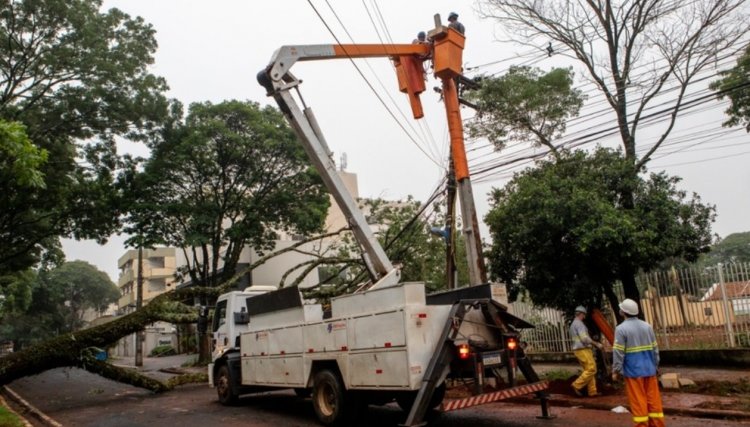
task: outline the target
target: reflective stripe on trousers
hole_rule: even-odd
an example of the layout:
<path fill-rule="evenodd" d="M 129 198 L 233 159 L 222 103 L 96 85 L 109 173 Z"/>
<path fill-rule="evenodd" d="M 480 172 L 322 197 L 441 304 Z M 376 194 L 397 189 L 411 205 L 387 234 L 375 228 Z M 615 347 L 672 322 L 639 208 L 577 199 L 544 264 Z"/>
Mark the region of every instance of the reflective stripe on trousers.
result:
<path fill-rule="evenodd" d="M 634 424 L 637 427 L 665 427 L 661 397 L 656 376 L 633 378 L 625 378 L 626 389 Z"/>

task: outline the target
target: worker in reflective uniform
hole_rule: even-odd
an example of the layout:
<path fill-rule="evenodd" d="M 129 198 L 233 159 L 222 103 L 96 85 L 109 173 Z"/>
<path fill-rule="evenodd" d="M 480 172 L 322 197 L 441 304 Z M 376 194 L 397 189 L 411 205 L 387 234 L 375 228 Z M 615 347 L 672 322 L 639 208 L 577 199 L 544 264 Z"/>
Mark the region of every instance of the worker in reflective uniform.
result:
<path fill-rule="evenodd" d="M 615 342 L 613 346 L 612 380 L 617 381 L 621 376 L 625 379 L 626 390 L 635 427 L 660 427 L 665 426 L 662 405 L 657 376 L 657 369 L 659 361 L 659 354 L 655 334 L 651 325 L 637 318 L 639 311 L 637 303 L 630 299 L 625 299 L 619 306 L 621 314 L 626 318 L 615 330 Z"/>
<path fill-rule="evenodd" d="M 587 328 L 583 321 L 587 313 L 586 307 L 578 306 L 575 310 L 575 316 L 569 330 L 571 339 L 573 343 L 572 349 L 583 370 L 582 374 L 573 382 L 572 387 L 576 395 L 583 396 L 582 390 L 586 387 L 588 396 L 592 397 L 597 395 L 596 382 L 596 375 L 597 369 L 591 345 L 601 348 L 601 344 L 591 339 Z"/>

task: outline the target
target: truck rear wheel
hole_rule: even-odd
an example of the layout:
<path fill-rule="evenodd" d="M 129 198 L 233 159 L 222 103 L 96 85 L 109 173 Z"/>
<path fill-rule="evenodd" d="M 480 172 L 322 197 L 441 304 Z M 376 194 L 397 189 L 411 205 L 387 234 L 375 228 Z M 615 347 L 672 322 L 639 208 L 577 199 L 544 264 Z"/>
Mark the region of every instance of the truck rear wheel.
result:
<path fill-rule="evenodd" d="M 232 387 L 232 380 L 230 375 L 228 366 L 225 364 L 218 368 L 215 385 L 217 390 L 218 400 L 224 405 L 234 405 L 239 401 L 238 396 L 234 391 Z"/>
<path fill-rule="evenodd" d="M 346 391 L 338 373 L 328 369 L 323 369 L 316 374 L 314 380 L 312 394 L 312 400 L 315 412 L 319 420 L 326 425 L 342 425 L 348 420 L 348 411 L 352 408 L 347 408 L 346 396 Z"/>

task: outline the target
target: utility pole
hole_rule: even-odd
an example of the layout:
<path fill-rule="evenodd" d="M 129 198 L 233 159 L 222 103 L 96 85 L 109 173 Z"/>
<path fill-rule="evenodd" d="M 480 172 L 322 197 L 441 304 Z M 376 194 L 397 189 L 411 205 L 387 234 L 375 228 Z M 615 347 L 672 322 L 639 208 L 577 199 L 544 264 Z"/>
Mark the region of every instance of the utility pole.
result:
<path fill-rule="evenodd" d="M 137 281 L 136 300 L 136 311 L 140 311 L 143 301 L 143 257 L 142 241 L 138 249 Z M 135 366 L 139 367 L 143 367 L 143 331 L 137 331 L 135 338 Z"/>
<path fill-rule="evenodd" d="M 452 156 L 450 156 L 449 164 L 449 168 L 447 180 L 447 202 L 446 225 L 447 234 L 446 239 L 446 261 L 447 289 L 456 289 L 456 283 L 455 246 L 454 244 L 455 216 L 456 187 L 454 166 Z"/>

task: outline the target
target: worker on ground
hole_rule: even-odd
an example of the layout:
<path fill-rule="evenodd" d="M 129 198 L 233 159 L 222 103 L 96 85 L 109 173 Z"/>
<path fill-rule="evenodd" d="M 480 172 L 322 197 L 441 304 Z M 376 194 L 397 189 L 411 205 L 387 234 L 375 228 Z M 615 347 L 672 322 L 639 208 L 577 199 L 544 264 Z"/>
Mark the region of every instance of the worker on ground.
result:
<path fill-rule="evenodd" d="M 452 28 L 462 34 L 465 34 L 465 29 L 464 25 L 457 20 L 458 16 L 458 14 L 454 12 L 451 12 L 448 17 L 449 24 L 449 28 Z"/>
<path fill-rule="evenodd" d="M 573 344 L 572 348 L 577 359 L 583 370 L 581 374 L 572 384 L 573 390 L 577 396 L 583 396 L 583 389 L 586 388 L 588 397 L 592 397 L 598 395 L 596 387 L 596 375 L 597 369 L 591 345 L 601 348 L 601 344 L 591 339 L 587 328 L 583 321 L 587 313 L 586 307 L 578 306 L 575 310 L 575 316 L 570 328 L 570 334 Z"/>
<path fill-rule="evenodd" d="M 625 299 L 619 306 L 620 312 L 625 319 L 615 330 L 615 340 L 613 348 L 612 380 L 617 381 L 620 377 L 624 377 L 627 395 L 635 427 L 665 427 L 662 403 L 657 376 L 657 369 L 659 361 L 658 347 L 653 329 L 648 323 L 637 318 L 639 311 L 637 303 L 631 299 Z"/>

